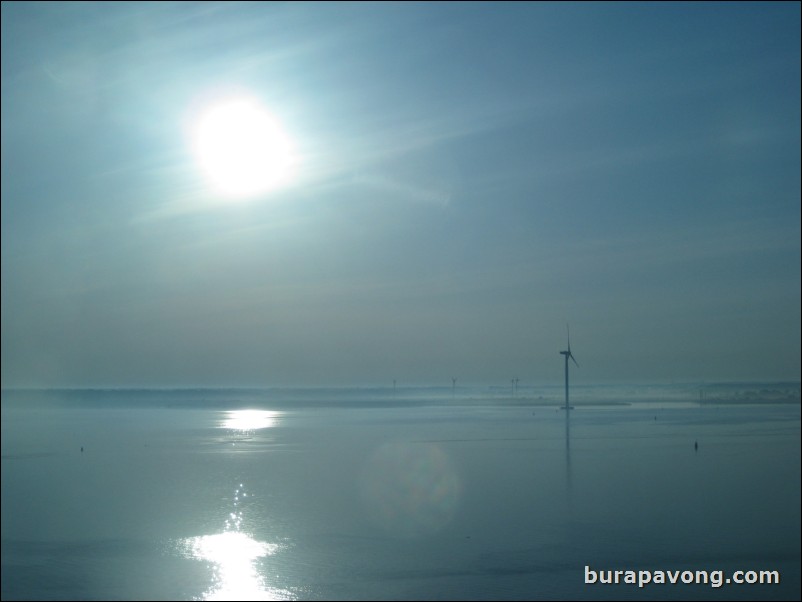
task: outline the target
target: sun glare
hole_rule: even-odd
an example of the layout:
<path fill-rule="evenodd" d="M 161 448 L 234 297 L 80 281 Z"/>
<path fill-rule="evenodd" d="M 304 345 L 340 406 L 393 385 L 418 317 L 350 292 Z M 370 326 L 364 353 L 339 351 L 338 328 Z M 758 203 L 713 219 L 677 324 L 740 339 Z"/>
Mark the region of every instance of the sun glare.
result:
<path fill-rule="evenodd" d="M 233 198 L 246 198 L 274 190 L 287 184 L 291 178 L 295 162 L 291 141 L 275 118 L 255 100 L 238 98 L 213 105 L 201 114 L 194 131 L 194 150 L 203 169 L 213 185 L 220 193 Z"/>
<path fill-rule="evenodd" d="M 245 431 L 249 431 L 258 430 L 275 426 L 280 415 L 279 412 L 266 410 L 238 410 L 234 411 L 228 411 L 221 425 L 224 428 L 232 430 Z"/>

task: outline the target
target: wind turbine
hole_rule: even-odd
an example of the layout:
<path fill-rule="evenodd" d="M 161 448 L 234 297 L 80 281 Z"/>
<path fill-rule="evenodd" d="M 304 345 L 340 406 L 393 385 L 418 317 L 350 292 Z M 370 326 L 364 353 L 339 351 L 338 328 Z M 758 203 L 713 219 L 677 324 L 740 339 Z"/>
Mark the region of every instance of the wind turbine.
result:
<path fill-rule="evenodd" d="M 568 349 L 564 351 L 559 351 L 560 354 L 565 356 L 565 404 L 564 408 L 568 412 L 571 408 L 569 405 L 569 372 L 568 359 L 570 358 L 578 368 L 579 366 L 571 352 L 570 343 L 570 332 L 567 324 L 567 329 Z"/>

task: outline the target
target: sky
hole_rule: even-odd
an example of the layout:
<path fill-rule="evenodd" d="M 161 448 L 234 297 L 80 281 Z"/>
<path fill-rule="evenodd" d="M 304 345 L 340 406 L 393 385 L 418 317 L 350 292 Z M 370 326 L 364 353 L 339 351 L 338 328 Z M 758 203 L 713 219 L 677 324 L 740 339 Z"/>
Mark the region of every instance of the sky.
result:
<path fill-rule="evenodd" d="M 578 368 L 570 374 L 575 383 L 800 380 L 800 3 L 701 3 L 38 3 L 2 2 L 2 387 L 134 387 L 443 384 L 554 384 L 562 383 L 567 324 Z M 247 99 L 277 123 L 291 149 L 292 167 L 280 185 L 242 197 L 221 190 L 198 155 L 198 125 L 211 107 L 232 99 Z"/>

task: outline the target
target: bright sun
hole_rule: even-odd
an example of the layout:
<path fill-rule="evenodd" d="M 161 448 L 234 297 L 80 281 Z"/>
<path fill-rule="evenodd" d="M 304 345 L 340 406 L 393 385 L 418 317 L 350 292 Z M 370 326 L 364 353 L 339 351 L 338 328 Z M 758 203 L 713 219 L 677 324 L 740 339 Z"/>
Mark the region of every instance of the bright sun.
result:
<path fill-rule="evenodd" d="M 217 190 L 227 196 L 239 198 L 246 198 L 278 188 L 286 184 L 291 178 L 295 162 L 291 141 L 282 130 L 279 123 L 256 101 L 248 99 L 233 99 L 212 106 L 201 115 L 194 132 L 194 149 L 205 172 Z"/>

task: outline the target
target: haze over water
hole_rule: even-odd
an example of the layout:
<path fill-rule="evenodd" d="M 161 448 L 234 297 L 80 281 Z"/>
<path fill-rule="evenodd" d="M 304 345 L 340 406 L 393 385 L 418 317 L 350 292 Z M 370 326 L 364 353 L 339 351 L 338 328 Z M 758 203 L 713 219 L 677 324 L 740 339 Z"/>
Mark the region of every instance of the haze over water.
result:
<path fill-rule="evenodd" d="M 429 389 L 116 391 L 3 391 L 2 407 L 2 599 L 535 599 L 794 599 L 800 588 L 800 411 L 798 385 L 781 385 L 762 391 L 731 388 L 726 395 L 699 404 L 697 388 L 578 388 L 567 440 L 565 411 L 558 409 L 560 388 L 519 391 L 516 398 L 498 388 Z M 584 565 L 599 570 L 779 570 L 781 585 L 617 586 L 584 584 Z"/>
<path fill-rule="evenodd" d="M 262 2 L 1 2 L 0 48 L 0 385 L 2 396 L 2 599 L 533 599 L 800 599 L 800 418 L 802 206 L 802 4 L 795 2 L 663 3 L 432 2 L 412 3 Z M 614 586 L 584 583 L 587 570 L 777 570 L 783 581 L 774 586 Z M 570 350 L 572 409 L 560 410 Z"/>

